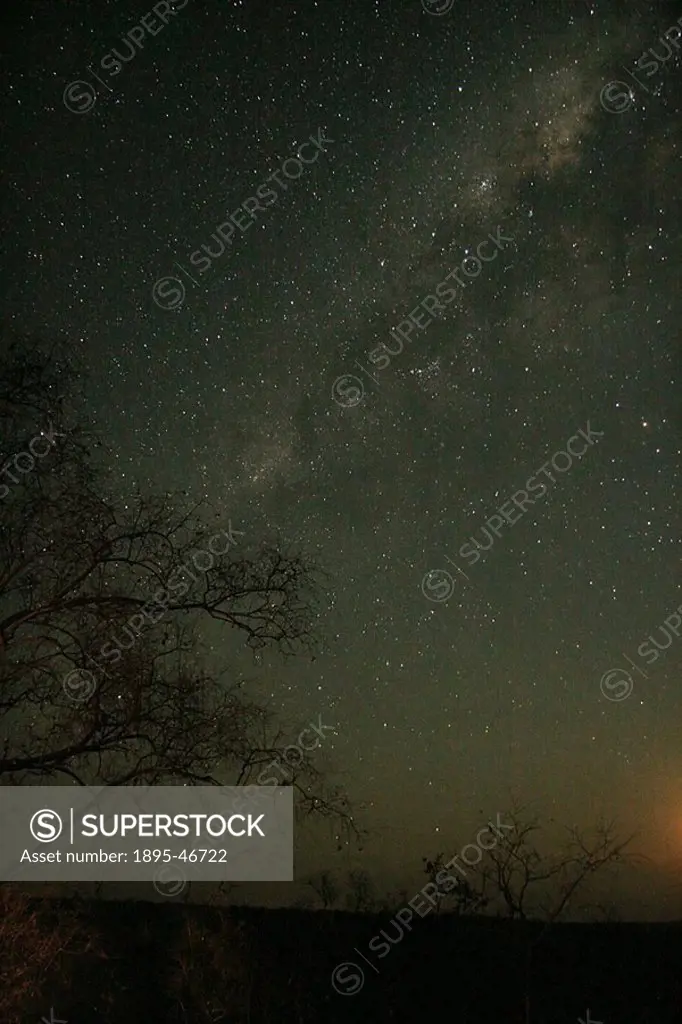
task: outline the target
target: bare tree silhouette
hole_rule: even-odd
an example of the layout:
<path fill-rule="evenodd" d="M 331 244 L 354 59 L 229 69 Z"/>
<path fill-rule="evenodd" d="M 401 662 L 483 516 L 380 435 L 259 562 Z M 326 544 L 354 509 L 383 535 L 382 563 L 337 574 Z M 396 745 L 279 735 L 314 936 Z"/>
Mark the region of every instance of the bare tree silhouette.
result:
<path fill-rule="evenodd" d="M 59 347 L 27 346 L 15 338 L 0 364 L 0 481 L 0 738 L 0 780 L 5 784 L 47 781 L 87 785 L 250 784 L 265 764 L 286 759 L 286 737 L 265 708 L 244 698 L 244 681 L 204 672 L 198 656 L 198 629 L 210 620 L 240 632 L 253 652 L 269 646 L 287 657 L 313 652 L 320 642 L 313 633 L 325 573 L 302 553 L 285 553 L 276 542 L 254 547 L 218 512 L 216 528 L 206 526 L 206 506 L 189 507 L 181 495 L 118 497 L 106 477 L 101 445 L 90 444 L 78 412 L 80 373 Z M 310 752 L 302 751 L 278 784 L 295 786 L 298 812 L 326 816 L 350 832 L 357 831 L 347 799 L 338 788 L 327 785 Z"/>

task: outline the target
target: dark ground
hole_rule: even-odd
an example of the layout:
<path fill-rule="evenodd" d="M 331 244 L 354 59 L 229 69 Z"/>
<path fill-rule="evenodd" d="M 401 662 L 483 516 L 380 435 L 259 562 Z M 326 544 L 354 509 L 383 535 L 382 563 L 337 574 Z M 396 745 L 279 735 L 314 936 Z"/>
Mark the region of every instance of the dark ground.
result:
<path fill-rule="evenodd" d="M 539 935 L 540 926 L 483 918 L 428 917 L 420 920 L 381 960 L 368 944 L 383 929 L 393 938 L 399 934 L 388 916 L 284 909 L 212 908 L 176 903 L 159 903 L 79 902 L 78 916 L 96 948 L 87 953 L 63 953 L 59 964 L 26 995 L 18 1021 L 35 1024 L 53 1008 L 55 1017 L 71 1024 L 209 1024 L 274 1024 L 448 1021 L 476 1024 L 525 1022 L 527 941 Z M 531 1024 L 577 1024 L 579 1018 L 611 1024 L 665 1024 L 682 1022 L 682 923 L 555 924 L 536 947 L 529 991 Z M 364 968 L 364 986 L 353 995 L 340 995 L 331 986 L 332 971 L 343 960 Z M 45 927 L 57 927 L 67 905 L 36 901 Z M 0 973 L 7 970 L 7 951 L 0 950 Z M 366 964 L 357 951 L 369 957 L 379 973 Z"/>

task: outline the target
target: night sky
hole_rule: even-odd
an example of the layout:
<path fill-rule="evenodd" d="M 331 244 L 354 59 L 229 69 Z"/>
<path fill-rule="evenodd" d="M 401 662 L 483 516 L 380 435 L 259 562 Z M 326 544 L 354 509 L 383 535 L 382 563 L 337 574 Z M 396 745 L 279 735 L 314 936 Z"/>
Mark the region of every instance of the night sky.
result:
<path fill-rule="evenodd" d="M 421 886 L 421 857 L 461 848 L 487 819 L 520 800 L 548 821 L 590 828 L 602 815 L 639 834 L 635 848 L 649 860 L 598 891 L 633 916 L 679 917 L 682 893 L 682 640 L 663 625 L 679 607 L 680 320 L 682 60 L 660 37 L 682 16 L 682 5 L 569 0 L 471 4 L 413 0 L 289 1 L 177 0 L 166 24 L 141 2 L 30 2 L 6 29 L 5 323 L 33 337 L 65 337 L 88 369 L 86 412 L 111 451 L 111 480 L 118 493 L 185 489 L 243 530 L 245 551 L 274 536 L 312 555 L 332 575 L 318 624 L 324 647 L 317 659 L 251 658 L 240 636 L 206 635 L 211 663 L 245 674 L 292 731 L 319 720 L 335 727 L 318 760 L 346 788 L 370 837 L 361 851 L 337 849 L 325 831 L 297 834 L 297 877 L 316 867 L 365 866 L 381 889 Z M 497 530 L 485 526 L 535 476 L 547 489 Z M 597 439 L 579 458 L 558 457 L 552 480 L 538 472 L 581 429 Z M 431 316 L 420 303 L 452 286 L 449 301 Z M 147 25 L 139 48 L 123 39 L 148 14 Z M 279 886 L 282 901 L 299 890 Z"/>

